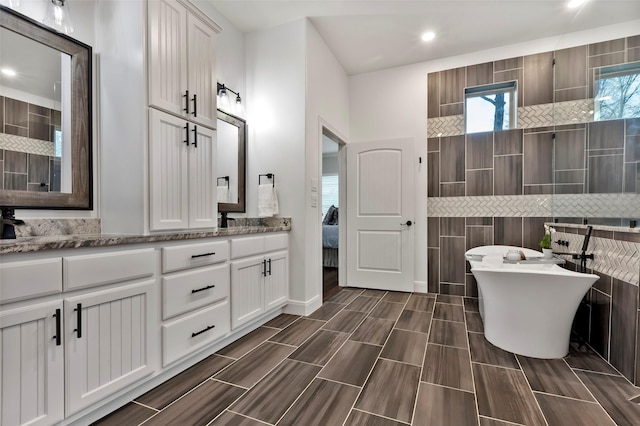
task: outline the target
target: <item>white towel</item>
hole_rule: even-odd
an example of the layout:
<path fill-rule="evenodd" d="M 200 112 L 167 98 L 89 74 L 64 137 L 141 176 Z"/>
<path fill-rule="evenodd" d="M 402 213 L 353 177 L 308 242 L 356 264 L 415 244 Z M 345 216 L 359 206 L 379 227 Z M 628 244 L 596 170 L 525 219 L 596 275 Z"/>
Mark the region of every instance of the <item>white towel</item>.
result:
<path fill-rule="evenodd" d="M 503 259 L 502 255 L 494 254 L 490 254 L 492 255 L 487 255 L 483 257 L 482 261 L 482 265 L 488 267 L 499 268 L 503 267 Z"/>
<path fill-rule="evenodd" d="M 220 203 L 228 203 L 229 201 L 229 188 L 226 186 L 218 186 L 217 189 L 217 202 Z"/>
<path fill-rule="evenodd" d="M 279 209 L 276 190 L 272 184 L 260 184 L 258 190 L 258 217 L 269 217 L 274 216 L 279 213 Z"/>

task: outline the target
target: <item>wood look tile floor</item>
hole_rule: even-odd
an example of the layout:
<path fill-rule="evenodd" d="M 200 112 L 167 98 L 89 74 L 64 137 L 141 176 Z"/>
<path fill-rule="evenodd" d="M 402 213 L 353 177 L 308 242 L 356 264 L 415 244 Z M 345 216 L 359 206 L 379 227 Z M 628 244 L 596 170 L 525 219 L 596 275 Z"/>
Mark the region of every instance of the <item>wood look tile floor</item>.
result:
<path fill-rule="evenodd" d="M 588 426 L 640 424 L 640 388 L 633 386 L 588 347 L 572 344 L 567 358 L 554 360 L 534 359 L 512 354 L 495 347 L 485 340 L 476 300 L 453 296 L 397 293 L 372 290 L 344 289 L 328 300 L 323 308 L 306 318 L 283 314 L 95 423 L 102 426 L 173 425 L 319 425 L 323 426 L 380 425 L 494 426 L 505 425 Z"/>

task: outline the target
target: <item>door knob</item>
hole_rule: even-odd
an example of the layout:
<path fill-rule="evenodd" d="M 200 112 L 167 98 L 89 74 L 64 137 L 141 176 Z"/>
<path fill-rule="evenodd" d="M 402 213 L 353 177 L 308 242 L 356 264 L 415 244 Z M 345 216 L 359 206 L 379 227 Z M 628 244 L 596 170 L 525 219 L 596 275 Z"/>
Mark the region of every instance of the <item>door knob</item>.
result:
<path fill-rule="evenodd" d="M 405 225 L 410 227 L 413 223 L 411 220 L 409 220 L 405 223 L 400 224 L 403 225 Z"/>

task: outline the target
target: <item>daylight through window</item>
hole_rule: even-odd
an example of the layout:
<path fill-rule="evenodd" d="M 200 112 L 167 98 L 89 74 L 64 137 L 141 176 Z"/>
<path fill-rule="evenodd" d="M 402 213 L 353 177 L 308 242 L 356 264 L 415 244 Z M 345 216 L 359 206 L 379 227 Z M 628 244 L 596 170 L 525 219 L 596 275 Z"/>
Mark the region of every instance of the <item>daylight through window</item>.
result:
<path fill-rule="evenodd" d="M 617 66 L 596 69 L 594 72 L 594 86 L 595 121 L 604 120 L 640 117 L 640 63 L 634 63 Z"/>
<path fill-rule="evenodd" d="M 502 130 L 515 128 L 516 124 L 517 86 L 517 81 L 473 87 L 465 89 L 465 117 L 466 133 L 471 133 Z"/>

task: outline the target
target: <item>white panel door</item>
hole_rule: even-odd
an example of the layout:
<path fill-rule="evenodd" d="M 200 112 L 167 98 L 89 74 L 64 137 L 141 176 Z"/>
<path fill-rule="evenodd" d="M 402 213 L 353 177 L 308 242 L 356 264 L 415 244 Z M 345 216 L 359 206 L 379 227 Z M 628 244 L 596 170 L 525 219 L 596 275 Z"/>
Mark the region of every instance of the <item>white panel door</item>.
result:
<path fill-rule="evenodd" d="M 284 305 L 288 300 L 288 272 L 289 268 L 288 259 L 288 251 L 281 251 L 265 255 L 267 260 L 265 281 L 264 287 L 265 291 L 265 310 L 267 311 Z"/>
<path fill-rule="evenodd" d="M 159 333 L 159 328 L 153 327 L 152 311 L 156 303 L 156 284 L 153 279 L 135 284 L 65 299 L 64 304 L 65 317 L 66 377 L 66 412 L 67 416 L 88 406 L 152 373 L 157 355 L 151 349 L 151 333 Z"/>
<path fill-rule="evenodd" d="M 192 95 L 187 96 L 187 43 L 186 18 L 187 12 L 184 6 L 174 0 L 153 0 L 148 2 L 149 24 L 148 34 L 149 56 L 149 104 L 177 115 L 187 116 L 186 110 Z"/>
<path fill-rule="evenodd" d="M 216 147 L 215 131 L 211 130 L 200 125 L 193 125 L 191 132 L 191 144 L 189 148 L 189 228 L 212 228 L 217 226 L 216 163 L 214 159 Z"/>
<path fill-rule="evenodd" d="M 150 175 L 150 226 L 152 230 L 186 229 L 189 225 L 189 168 L 189 151 L 194 149 L 191 146 L 193 133 L 192 128 L 185 120 L 173 116 L 150 108 L 149 113 L 149 141 L 150 161 L 149 165 Z"/>
<path fill-rule="evenodd" d="M 199 124 L 215 129 L 217 122 L 217 111 L 216 106 L 217 98 L 216 59 L 215 51 L 216 47 L 215 39 L 216 35 L 215 30 L 193 15 L 188 14 L 187 34 L 188 48 L 188 82 L 190 98 L 189 118 Z"/>
<path fill-rule="evenodd" d="M 414 146 L 412 140 L 385 141 L 347 144 L 347 286 L 402 291 L 413 291 L 414 255 L 414 233 L 412 225 L 414 219 Z"/>
<path fill-rule="evenodd" d="M 231 326 L 232 330 L 245 323 L 257 317 L 265 312 L 264 303 L 264 276 L 266 272 L 266 264 L 264 256 L 258 256 L 231 262 Z"/>
<path fill-rule="evenodd" d="M 64 355 L 61 332 L 61 301 L 41 303 L 19 309 L 10 310 L 0 314 L 0 425 L 50 425 L 62 420 L 64 416 Z"/>

